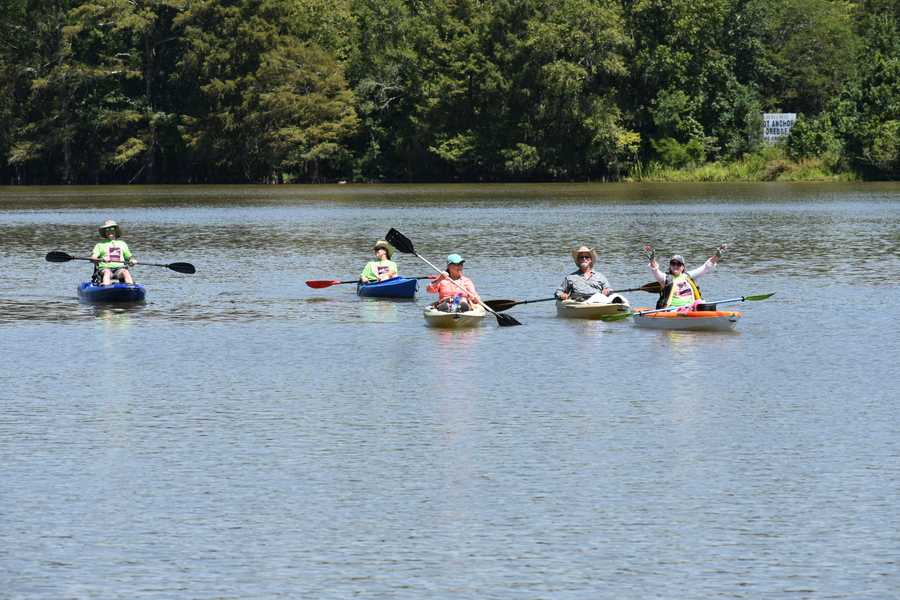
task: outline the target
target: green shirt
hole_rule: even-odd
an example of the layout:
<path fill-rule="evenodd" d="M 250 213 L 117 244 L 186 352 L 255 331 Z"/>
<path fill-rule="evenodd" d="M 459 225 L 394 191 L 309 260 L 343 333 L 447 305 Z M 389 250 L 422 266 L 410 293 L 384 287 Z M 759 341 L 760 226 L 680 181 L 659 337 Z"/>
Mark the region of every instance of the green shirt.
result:
<path fill-rule="evenodd" d="M 96 244 L 92 252 L 92 257 L 101 259 L 97 266 L 98 269 L 118 269 L 124 267 L 126 262 L 132 258 L 132 254 L 127 244 L 121 240 L 110 240 L 112 241 L 101 242 Z"/>
<path fill-rule="evenodd" d="M 396 263 L 390 260 L 384 260 L 382 261 L 371 261 L 367 263 L 360 277 L 364 280 L 369 281 L 375 281 L 379 280 L 379 274 L 383 279 L 386 274 L 391 273 L 396 276 L 398 272 L 398 268 Z"/>

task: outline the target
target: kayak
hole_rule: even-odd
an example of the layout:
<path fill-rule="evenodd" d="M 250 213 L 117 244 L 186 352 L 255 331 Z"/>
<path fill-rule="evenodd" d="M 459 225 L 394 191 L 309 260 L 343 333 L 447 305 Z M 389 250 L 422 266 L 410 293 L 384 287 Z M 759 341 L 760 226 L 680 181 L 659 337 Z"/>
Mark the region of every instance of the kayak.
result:
<path fill-rule="evenodd" d="M 639 327 L 663 330 L 712 331 L 732 331 L 743 314 L 735 311 L 695 311 L 681 312 L 673 311 L 661 312 L 644 315 L 636 314 L 643 310 L 653 310 L 646 308 L 637 308 L 633 316 L 634 324 Z"/>
<path fill-rule="evenodd" d="M 357 294 L 362 297 L 385 298 L 414 298 L 418 284 L 416 279 L 401 277 L 398 276 L 388 280 L 364 284 L 357 285 Z"/>
<path fill-rule="evenodd" d="M 629 311 L 630 307 L 627 300 L 622 296 L 618 294 L 614 294 L 609 297 L 610 303 L 592 303 L 568 299 L 556 301 L 557 316 L 563 318 L 594 319 L 599 319 L 620 313 Z"/>
<path fill-rule="evenodd" d="M 146 291 L 143 285 L 139 284 L 133 284 L 117 283 L 107 286 L 95 285 L 91 282 L 82 282 L 77 288 L 79 300 L 86 303 L 135 303 L 144 302 Z"/>
<path fill-rule="evenodd" d="M 446 312 L 434 309 L 431 304 L 424 309 L 423 313 L 426 323 L 429 327 L 451 329 L 473 328 L 479 326 L 487 315 L 487 311 L 482 306 L 477 305 L 467 312 Z"/>

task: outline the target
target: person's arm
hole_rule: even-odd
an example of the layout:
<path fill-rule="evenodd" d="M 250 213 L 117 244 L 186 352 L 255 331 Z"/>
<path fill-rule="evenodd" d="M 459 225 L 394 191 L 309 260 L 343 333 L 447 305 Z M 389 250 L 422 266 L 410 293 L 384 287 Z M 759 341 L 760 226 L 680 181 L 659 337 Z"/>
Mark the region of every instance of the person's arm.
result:
<path fill-rule="evenodd" d="M 467 297 L 476 304 L 480 304 L 481 302 L 480 296 L 479 296 L 471 279 L 467 279 L 464 286 L 467 292 Z"/>
<path fill-rule="evenodd" d="M 443 272 L 434 279 L 430 280 L 430 282 L 426 289 L 428 293 L 440 293 L 441 282 L 445 280 L 447 273 Z"/>
<path fill-rule="evenodd" d="M 395 262 L 391 261 L 388 261 L 388 270 L 386 274 L 380 280 L 386 280 L 394 278 L 398 276 L 398 268 Z"/>
<path fill-rule="evenodd" d="M 604 275 L 600 273 L 597 273 L 598 281 L 600 288 L 601 293 L 608 296 L 611 292 L 610 286 L 608 281 Z"/>
<path fill-rule="evenodd" d="M 556 290 L 554 296 L 559 299 L 563 300 L 567 299 L 571 288 L 571 284 L 567 276 Z"/>
<path fill-rule="evenodd" d="M 94 260 L 95 262 L 99 262 L 99 261 L 101 257 L 100 255 L 101 251 L 101 244 L 97 243 L 94 247 L 90 258 Z"/>
<path fill-rule="evenodd" d="M 657 263 L 655 259 L 651 259 L 651 260 L 648 266 L 653 274 L 657 282 L 661 284 L 665 284 L 665 275 L 659 268 Z"/>
<path fill-rule="evenodd" d="M 133 257 L 133 255 L 127 243 L 122 242 L 123 248 L 123 258 L 127 266 L 132 266 L 138 263 Z"/>
<path fill-rule="evenodd" d="M 692 270 L 688 271 L 688 275 L 695 279 L 715 269 L 718 261 L 718 257 L 710 257 L 704 264 L 697 268 Z"/>
<path fill-rule="evenodd" d="M 373 267 L 373 262 L 369 261 L 365 266 L 360 276 L 360 281 L 365 283 L 377 279 Z"/>

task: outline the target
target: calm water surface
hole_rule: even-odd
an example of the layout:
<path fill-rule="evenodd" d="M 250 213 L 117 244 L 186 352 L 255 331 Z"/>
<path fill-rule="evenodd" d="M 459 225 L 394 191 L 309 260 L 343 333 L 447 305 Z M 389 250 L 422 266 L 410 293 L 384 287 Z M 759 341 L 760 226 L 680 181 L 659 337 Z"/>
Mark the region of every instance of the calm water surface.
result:
<path fill-rule="evenodd" d="M 631 599 L 782 598 L 884 599 L 900 597 L 900 369 L 897 365 L 900 282 L 900 185 L 604 186 L 525 186 L 0 188 L 0 599 L 101 598 Z M 313 290 L 305 279 L 353 279 L 390 226 L 404 232 L 433 262 L 458 251 L 484 298 L 547 298 L 573 265 L 567 251 L 578 243 L 598 246 L 601 270 L 620 289 L 651 281 L 640 251 L 645 242 L 698 264 L 722 241 L 733 247 L 717 271 L 700 281 L 708 299 L 776 291 L 772 300 L 742 305 L 745 317 L 732 335 L 637 330 L 631 323 L 559 321 L 550 302 L 511 310 L 525 326 L 456 332 L 429 331 L 420 316 L 425 294 L 410 303 L 359 299 L 349 285 Z M 109 217 L 119 221 L 137 258 L 149 262 L 192 261 L 199 271 L 193 277 L 146 265 L 134 271 L 149 292 L 146 306 L 124 310 L 79 305 L 74 288 L 90 274 L 86 263 L 49 264 L 42 257 L 52 249 L 86 256 L 96 240 L 96 226 Z M 427 276 L 429 268 L 413 256 L 399 256 L 402 273 Z M 653 304 L 653 296 L 629 294 L 632 304 Z"/>

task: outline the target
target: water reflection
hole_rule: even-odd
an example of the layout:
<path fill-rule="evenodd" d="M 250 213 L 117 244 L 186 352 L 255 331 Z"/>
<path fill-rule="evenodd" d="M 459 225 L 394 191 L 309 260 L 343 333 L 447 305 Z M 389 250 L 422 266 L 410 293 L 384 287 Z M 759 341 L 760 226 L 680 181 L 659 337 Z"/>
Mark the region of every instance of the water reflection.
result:
<path fill-rule="evenodd" d="M 103 324 L 106 329 L 110 329 L 128 328 L 133 324 L 133 320 L 146 306 L 142 304 L 121 305 L 109 304 L 85 305 L 85 311 L 93 316 L 98 322 Z"/>
<path fill-rule="evenodd" d="M 455 356 L 455 352 L 460 352 L 467 349 L 471 349 L 477 342 L 480 336 L 484 335 L 486 327 L 492 326 L 486 322 L 477 327 L 458 329 L 451 329 L 433 328 L 423 325 L 435 341 L 440 351 L 447 352 L 449 356 Z"/>
<path fill-rule="evenodd" d="M 393 301 L 389 300 L 369 299 L 361 299 L 359 303 L 360 311 L 360 320 L 369 323 L 395 323 L 399 321 L 399 313 L 397 304 Z"/>

